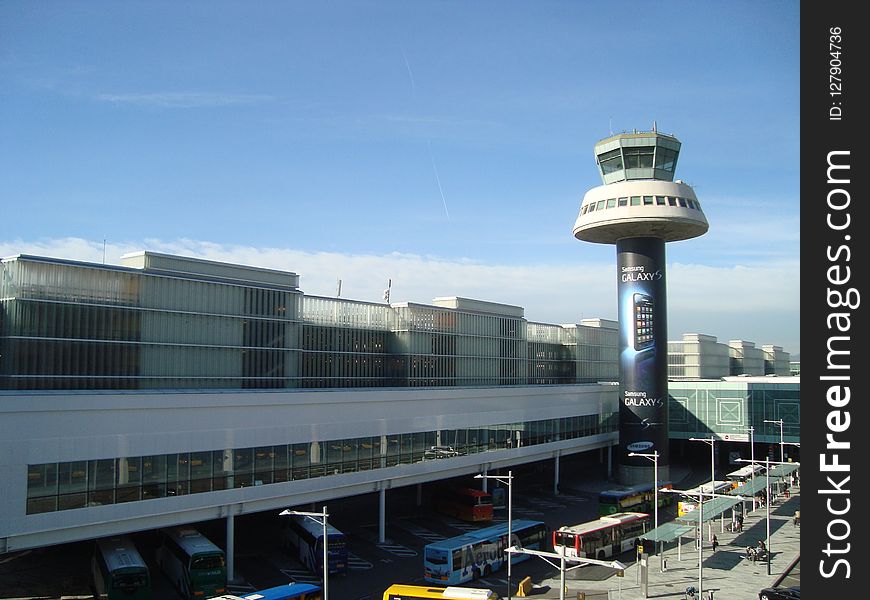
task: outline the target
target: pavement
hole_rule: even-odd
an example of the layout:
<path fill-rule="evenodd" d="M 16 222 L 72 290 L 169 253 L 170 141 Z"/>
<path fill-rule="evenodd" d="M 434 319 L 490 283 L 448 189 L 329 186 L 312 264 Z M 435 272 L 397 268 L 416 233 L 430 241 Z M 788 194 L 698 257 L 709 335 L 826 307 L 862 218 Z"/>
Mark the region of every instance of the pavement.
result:
<path fill-rule="evenodd" d="M 792 485 L 789 498 L 776 497 L 770 507 L 770 564 L 763 561 L 753 562 L 745 558 L 746 546 L 754 547 L 759 540 L 767 540 L 766 510 L 762 507 L 746 513 L 742 532 L 721 531 L 721 520 L 715 519 L 712 529 L 720 544 L 714 553 L 708 539 L 704 543 L 701 576 L 704 595 L 695 597 L 704 600 L 757 600 L 759 591 L 784 579 L 782 585 L 799 585 L 800 526 L 793 525 L 794 512 L 800 509 L 800 488 Z M 645 596 L 640 581 L 641 567 L 635 556 L 621 578 L 604 566 L 588 565 L 566 573 L 566 594 L 560 596 L 558 570 L 555 578 L 539 582 L 529 595 L 540 599 L 601 600 L 640 600 L 644 598 L 685 599 L 687 587 L 699 588 L 698 552 L 693 539 L 684 538 L 682 546 L 678 549 L 677 542 L 667 544 L 664 553 L 647 558 L 647 591 Z M 731 520 L 726 516 L 726 525 Z"/>

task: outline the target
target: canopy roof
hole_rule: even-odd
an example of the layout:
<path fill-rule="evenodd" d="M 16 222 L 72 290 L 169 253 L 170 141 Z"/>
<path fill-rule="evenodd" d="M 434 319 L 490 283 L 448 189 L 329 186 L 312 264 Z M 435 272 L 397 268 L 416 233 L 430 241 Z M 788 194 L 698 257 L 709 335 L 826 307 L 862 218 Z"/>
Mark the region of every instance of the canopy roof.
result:
<path fill-rule="evenodd" d="M 694 526 L 676 522 L 668 522 L 648 532 L 641 537 L 645 540 L 657 542 L 670 542 L 681 536 L 686 535 L 694 530 Z"/>
<path fill-rule="evenodd" d="M 741 502 L 741 499 L 731 496 L 717 496 L 704 502 L 702 511 L 695 509 L 678 518 L 677 521 L 686 524 L 686 523 L 697 524 L 701 515 L 702 522 L 705 523 L 719 516 L 726 510 Z"/>

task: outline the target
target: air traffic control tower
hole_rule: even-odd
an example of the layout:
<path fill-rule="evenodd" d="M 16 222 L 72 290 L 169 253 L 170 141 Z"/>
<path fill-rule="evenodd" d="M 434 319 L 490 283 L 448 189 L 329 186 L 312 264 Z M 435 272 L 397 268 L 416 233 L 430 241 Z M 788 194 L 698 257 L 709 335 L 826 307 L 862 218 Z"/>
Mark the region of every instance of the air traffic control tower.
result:
<path fill-rule="evenodd" d="M 583 241 L 617 245 L 618 314 L 620 337 L 620 441 L 618 459 L 618 477 L 622 484 L 646 483 L 652 480 L 653 461 L 641 456 L 628 456 L 633 452 L 653 455 L 658 452 L 659 481 L 669 481 L 665 243 L 698 237 L 708 231 L 708 223 L 692 188 L 674 177 L 681 144 L 675 137 L 657 132 L 654 127 L 652 132 L 621 133 L 599 141 L 594 150 L 603 184 L 585 193 L 573 231 L 575 237 Z"/>

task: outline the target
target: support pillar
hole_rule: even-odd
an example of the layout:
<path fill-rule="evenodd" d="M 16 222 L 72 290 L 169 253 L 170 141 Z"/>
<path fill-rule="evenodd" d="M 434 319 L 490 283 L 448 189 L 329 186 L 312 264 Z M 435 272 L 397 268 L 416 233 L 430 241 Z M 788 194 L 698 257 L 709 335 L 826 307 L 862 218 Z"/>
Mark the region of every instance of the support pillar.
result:
<path fill-rule="evenodd" d="M 560 453 L 561 452 L 557 451 L 554 458 L 554 472 L 553 495 L 558 497 L 559 493 L 560 469 Z"/>
<path fill-rule="evenodd" d="M 482 482 L 482 491 L 484 492 L 488 492 L 488 481 L 487 477 L 488 473 L 488 469 L 484 467 L 483 472 L 483 476 L 481 480 Z"/>
<path fill-rule="evenodd" d="M 612 478 L 612 446 L 607 446 L 607 478 L 610 479 Z"/>
<path fill-rule="evenodd" d="M 385 492 L 387 491 L 382 486 L 379 490 L 379 538 L 379 543 L 385 543 Z"/>
<path fill-rule="evenodd" d="M 226 522 L 226 563 L 227 581 L 231 582 L 235 580 L 234 569 L 234 518 L 233 507 L 229 506 L 227 511 Z"/>
<path fill-rule="evenodd" d="M 422 505 L 422 483 L 418 483 L 416 487 L 416 506 L 419 507 Z"/>

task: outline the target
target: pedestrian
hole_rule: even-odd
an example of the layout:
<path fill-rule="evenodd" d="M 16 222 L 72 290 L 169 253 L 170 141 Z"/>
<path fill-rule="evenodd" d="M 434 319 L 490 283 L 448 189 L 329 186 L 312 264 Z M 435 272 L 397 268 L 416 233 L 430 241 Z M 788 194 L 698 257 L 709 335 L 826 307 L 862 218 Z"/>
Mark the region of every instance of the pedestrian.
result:
<path fill-rule="evenodd" d="M 714 533 L 712 540 L 712 547 L 714 552 L 716 551 L 718 544 L 719 546 L 718 540 L 716 535 Z"/>

